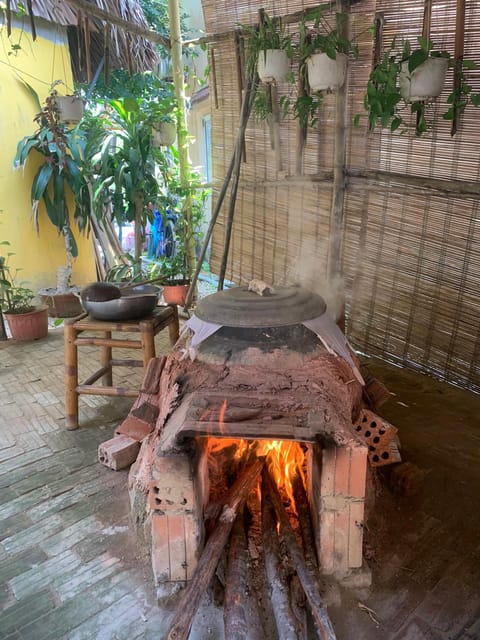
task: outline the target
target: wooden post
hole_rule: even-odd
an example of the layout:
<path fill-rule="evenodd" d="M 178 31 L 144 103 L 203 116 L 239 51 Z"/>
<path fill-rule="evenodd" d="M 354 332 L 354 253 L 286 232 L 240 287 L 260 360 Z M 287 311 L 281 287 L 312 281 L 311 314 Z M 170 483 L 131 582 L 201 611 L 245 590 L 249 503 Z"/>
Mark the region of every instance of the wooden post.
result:
<path fill-rule="evenodd" d="M 465 0 L 457 0 L 456 9 L 455 42 L 455 56 L 454 79 L 454 91 L 458 91 L 461 85 L 462 79 L 465 29 Z M 458 118 L 460 114 L 458 109 L 454 107 L 454 111 L 451 130 L 451 136 L 455 135 L 458 127 Z"/>
<path fill-rule="evenodd" d="M 336 91 L 336 125 L 334 155 L 332 202 L 330 216 L 330 229 L 327 268 L 327 279 L 330 284 L 334 284 L 334 290 L 338 290 L 338 281 L 341 277 L 341 262 L 342 240 L 344 217 L 344 201 L 346 182 L 344 173 L 346 150 L 346 127 L 345 123 L 346 117 L 347 85 L 348 75 L 345 84 Z M 341 293 L 337 294 L 341 298 L 338 302 L 338 307 L 342 310 L 340 316 L 336 318 L 337 322 L 344 323 L 344 312 L 345 300 L 343 286 Z M 343 12 L 347 10 L 347 4 L 345 0 L 337 0 L 336 5 L 337 12 Z"/>
<path fill-rule="evenodd" d="M 107 345 L 101 347 L 101 362 L 102 368 L 106 368 L 106 372 L 102 378 L 102 384 L 105 386 L 113 386 L 112 363 L 112 347 Z M 111 331 L 104 331 L 103 334 L 105 339 L 109 340 L 113 337 Z"/>
<path fill-rule="evenodd" d="M 78 428 L 78 394 L 76 389 L 78 384 L 78 360 L 77 347 L 75 344 L 76 334 L 76 330 L 74 326 L 74 319 L 70 320 L 66 320 L 64 324 L 64 346 L 65 368 L 65 410 L 66 428 L 69 430 L 74 430 Z"/>

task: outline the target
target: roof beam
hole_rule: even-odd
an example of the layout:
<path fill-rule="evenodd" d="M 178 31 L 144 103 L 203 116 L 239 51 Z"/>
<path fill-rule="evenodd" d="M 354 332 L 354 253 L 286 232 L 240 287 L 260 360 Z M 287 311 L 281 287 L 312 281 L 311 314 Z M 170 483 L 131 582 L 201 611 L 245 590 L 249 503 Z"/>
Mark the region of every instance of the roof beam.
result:
<path fill-rule="evenodd" d="M 169 39 L 149 29 L 131 23 L 107 11 L 101 9 L 94 4 L 86 0 L 65 0 L 69 5 L 90 15 L 114 25 L 125 31 L 146 39 L 156 44 L 160 44 L 170 51 L 170 43 Z"/>

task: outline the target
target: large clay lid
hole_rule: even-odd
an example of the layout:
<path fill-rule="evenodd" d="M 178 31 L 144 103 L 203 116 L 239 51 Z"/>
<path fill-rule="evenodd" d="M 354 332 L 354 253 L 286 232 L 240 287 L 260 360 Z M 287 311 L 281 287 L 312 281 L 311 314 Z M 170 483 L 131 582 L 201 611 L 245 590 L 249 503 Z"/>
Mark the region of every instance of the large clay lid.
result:
<path fill-rule="evenodd" d="M 195 313 L 198 318 L 205 321 L 231 327 L 248 328 L 277 327 L 295 325 L 322 315 L 326 309 L 326 304 L 322 297 L 298 286 L 280 287 L 275 287 L 269 295 L 260 295 L 254 291 L 249 291 L 247 286 L 224 290 L 203 298 L 199 301 Z"/>

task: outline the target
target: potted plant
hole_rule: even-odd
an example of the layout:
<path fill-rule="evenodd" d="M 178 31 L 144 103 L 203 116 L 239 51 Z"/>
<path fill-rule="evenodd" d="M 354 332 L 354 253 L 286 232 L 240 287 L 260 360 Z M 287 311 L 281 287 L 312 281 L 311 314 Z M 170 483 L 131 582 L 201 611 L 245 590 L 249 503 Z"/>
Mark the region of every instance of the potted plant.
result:
<path fill-rule="evenodd" d="M 358 47 L 351 42 L 344 34 L 349 14 L 341 13 L 335 13 L 335 27 L 333 28 L 324 16 L 322 10 L 318 10 L 305 16 L 300 25 L 300 34 L 298 47 L 299 67 L 299 72 L 304 89 L 303 93 L 299 94 L 293 105 L 293 116 L 298 119 L 302 127 L 313 126 L 317 120 L 317 112 L 323 101 L 322 91 L 330 91 L 339 89 L 345 81 L 348 58 L 350 54 L 358 58 Z M 314 18 L 313 27 L 308 27 L 306 23 Z"/>
<path fill-rule="evenodd" d="M 44 157 L 33 180 L 31 191 L 33 219 L 35 227 L 39 232 L 39 203 L 43 200 L 48 218 L 63 237 L 67 261 L 67 265 L 59 268 L 57 276 L 57 288 L 43 290 L 44 301 L 51 307 L 51 315 L 65 317 L 76 315 L 81 312 L 81 306 L 77 296 L 79 289 L 70 286 L 73 259 L 78 256 L 78 248 L 72 230 L 72 218 L 80 232 L 87 232 L 89 228 L 91 203 L 90 186 L 84 161 L 84 154 L 86 139 L 81 129 L 77 128 L 70 130 L 60 122 L 56 101 L 56 93 L 52 92 L 47 98 L 42 111 L 34 117 L 38 129 L 31 135 L 24 137 L 18 144 L 14 162 L 16 167 L 23 167 L 30 156 Z"/>
<path fill-rule="evenodd" d="M 308 85 L 312 91 L 335 90 L 341 87 L 345 80 L 348 55 L 351 54 L 358 59 L 358 49 L 344 34 L 349 14 L 336 12 L 335 17 L 335 26 L 333 29 L 320 9 L 316 14 L 313 27 L 308 29 L 304 19 L 300 25 L 299 55 L 301 68 L 306 66 L 307 71 Z"/>
<path fill-rule="evenodd" d="M 293 54 L 291 37 L 285 33 L 285 27 L 280 19 L 272 19 L 265 11 L 257 28 L 242 26 L 248 35 L 248 64 L 251 69 L 256 67 L 260 80 L 265 83 L 282 82 L 286 80 L 289 73 L 290 64 Z"/>
<path fill-rule="evenodd" d="M 435 50 L 432 40 L 424 37 L 418 37 L 418 48 L 414 48 L 407 39 L 399 50 L 395 38 L 379 61 L 371 71 L 363 104 L 368 114 L 368 123 L 371 131 L 377 126 L 395 131 L 401 127 L 404 131 L 409 127 L 404 115 L 407 110 L 416 115 L 415 134 L 420 137 L 429 127 L 425 114 L 425 105 L 440 95 L 443 88 L 448 67 L 453 65 L 449 51 Z M 480 95 L 472 93 L 472 87 L 466 82 L 464 70 L 475 69 L 476 64 L 468 60 L 463 60 L 459 71 L 459 81 L 447 99 L 449 107 L 442 115 L 446 119 L 453 119 L 455 113 L 460 113 L 469 103 L 480 107 Z M 356 115 L 354 124 L 358 124 L 360 116 Z"/>
<path fill-rule="evenodd" d="M 62 96 L 57 94 L 58 93 L 52 91 L 53 101 L 58 114 L 58 122 L 65 124 L 78 124 L 82 119 L 84 108 L 83 100 L 79 95 L 75 94 Z"/>
<path fill-rule="evenodd" d="M 48 311 L 46 306 L 37 307 L 33 303 L 35 293 L 22 282 L 16 282 L 19 269 L 13 270 L 9 265 L 9 259 L 14 253 L 8 253 L 6 257 L 0 255 L 0 307 L 7 320 L 12 338 L 22 341 L 39 339 L 48 336 Z M 3 246 L 9 243 L 3 241 Z"/>

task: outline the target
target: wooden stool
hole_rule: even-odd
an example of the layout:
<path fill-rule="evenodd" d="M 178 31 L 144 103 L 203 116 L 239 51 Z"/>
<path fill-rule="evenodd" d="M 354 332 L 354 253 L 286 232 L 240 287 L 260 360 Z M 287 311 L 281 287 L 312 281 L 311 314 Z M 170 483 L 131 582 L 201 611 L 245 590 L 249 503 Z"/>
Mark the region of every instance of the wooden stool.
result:
<path fill-rule="evenodd" d="M 154 337 L 168 325 L 170 341 L 172 345 L 177 341 L 179 334 L 179 323 L 177 305 L 170 305 L 156 308 L 149 316 L 143 319 L 122 322 L 94 320 L 85 313 L 78 317 L 64 320 L 65 388 L 66 429 L 73 430 L 78 428 L 78 402 L 80 394 L 110 396 L 137 397 L 140 392 L 136 389 L 112 386 L 112 369 L 113 365 L 132 367 L 146 367 L 150 359 L 156 356 Z M 78 347 L 86 345 L 101 346 L 101 367 L 82 384 L 78 385 Z M 112 347 L 142 350 L 143 360 L 120 360 L 112 359 Z M 112 332 L 127 333 L 140 333 L 140 339 L 122 339 L 112 338 Z M 99 337 L 92 336 L 78 337 L 84 331 L 101 333 Z M 94 386 L 95 382 L 101 378 L 104 386 Z"/>

